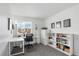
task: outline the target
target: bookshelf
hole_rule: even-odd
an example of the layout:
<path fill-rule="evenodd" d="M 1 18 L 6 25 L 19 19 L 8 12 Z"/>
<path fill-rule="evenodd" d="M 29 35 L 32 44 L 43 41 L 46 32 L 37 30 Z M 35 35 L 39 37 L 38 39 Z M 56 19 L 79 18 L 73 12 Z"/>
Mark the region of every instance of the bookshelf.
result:
<path fill-rule="evenodd" d="M 62 52 L 63 53 L 65 53 L 67 55 L 73 55 L 73 34 L 69 34 L 59 33 L 50 33 L 50 36 L 48 36 L 52 38 L 49 38 L 49 44 L 48 45 Z"/>

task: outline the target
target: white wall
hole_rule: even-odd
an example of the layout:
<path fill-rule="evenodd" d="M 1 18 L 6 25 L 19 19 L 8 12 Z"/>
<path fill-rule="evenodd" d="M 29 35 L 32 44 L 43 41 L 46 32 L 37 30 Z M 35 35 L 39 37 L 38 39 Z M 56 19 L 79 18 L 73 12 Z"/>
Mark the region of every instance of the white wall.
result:
<path fill-rule="evenodd" d="M 79 5 L 78 5 L 74 7 L 73 7 L 63 11 L 64 12 L 61 12 L 55 15 L 48 18 L 46 22 L 46 26 L 50 29 L 55 32 L 61 32 L 68 33 L 72 33 L 79 34 L 79 22 L 78 24 L 79 20 Z M 63 20 L 68 19 L 70 18 L 71 20 L 71 24 L 72 22 L 71 27 L 67 28 L 63 28 Z M 54 23 L 52 22 L 56 23 L 58 21 L 62 21 L 62 28 L 59 28 L 51 29 L 51 23 Z"/>
<path fill-rule="evenodd" d="M 31 18 L 27 17 L 19 16 L 15 16 L 11 18 L 12 20 L 18 23 L 25 22 L 29 21 L 32 22 L 32 31 L 35 36 L 35 24 L 37 24 L 38 28 L 38 35 L 40 40 L 40 32 L 41 28 L 45 26 L 45 21 L 42 19 Z M 35 43 L 35 40 L 34 41 Z M 38 39 L 38 41 L 39 41 L 39 40 Z"/>
<path fill-rule="evenodd" d="M 0 3 L 0 16 L 10 16 L 10 11 L 9 4 L 5 3 Z"/>
<path fill-rule="evenodd" d="M 10 31 L 8 31 L 8 18 L 5 16 L 0 16 L 0 55 L 8 55 L 8 37 L 10 37 Z"/>
<path fill-rule="evenodd" d="M 49 28 L 49 30 L 52 30 L 52 32 L 56 32 L 57 33 L 58 32 L 58 33 L 70 33 L 70 34 L 76 34 L 77 35 L 77 38 L 79 36 L 79 5 L 73 7 L 63 11 L 57 14 L 48 18 L 46 21 L 46 26 Z M 53 22 L 56 23 L 57 21 L 62 21 L 63 22 L 63 20 L 68 19 L 70 18 L 71 19 L 71 27 L 68 28 L 63 28 L 63 23 L 62 23 L 62 28 L 55 28 L 55 29 L 51 29 L 51 23 L 53 23 Z M 76 53 L 79 52 L 78 50 L 79 48 L 78 45 L 79 45 L 79 43 L 77 43 L 77 45 L 76 45 L 76 41 L 75 40 L 78 40 L 74 38 L 74 48 L 78 48 L 78 49 L 74 49 L 74 53 L 75 55 L 79 55 L 79 53 Z M 75 51 L 77 51 L 75 52 Z"/>
<path fill-rule="evenodd" d="M 8 30 L 8 26 L 6 25 L 8 25 L 7 21 L 8 23 L 7 18 L 7 17 L 11 15 L 10 14 L 9 10 L 10 12 L 9 5 L 6 3 L 1 3 L 0 6 L 0 55 L 8 55 L 8 46 L 7 42 L 8 44 L 7 40 L 9 39 L 7 39 L 9 35 L 10 34 Z"/>

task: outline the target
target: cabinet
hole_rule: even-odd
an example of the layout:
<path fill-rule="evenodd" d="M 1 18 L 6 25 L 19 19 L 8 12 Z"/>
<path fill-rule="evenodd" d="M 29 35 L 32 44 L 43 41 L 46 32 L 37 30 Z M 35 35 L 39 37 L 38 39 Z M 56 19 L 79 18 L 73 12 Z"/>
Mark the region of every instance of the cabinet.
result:
<path fill-rule="evenodd" d="M 41 32 L 41 43 L 45 45 L 49 44 L 48 43 L 48 41 L 47 30 L 46 29 L 42 29 Z"/>

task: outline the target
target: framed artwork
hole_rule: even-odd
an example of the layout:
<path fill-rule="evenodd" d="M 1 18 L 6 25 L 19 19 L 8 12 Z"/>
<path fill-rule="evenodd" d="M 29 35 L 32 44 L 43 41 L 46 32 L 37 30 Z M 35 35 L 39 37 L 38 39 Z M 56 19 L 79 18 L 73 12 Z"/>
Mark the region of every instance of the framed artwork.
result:
<path fill-rule="evenodd" d="M 10 30 L 10 18 L 8 18 L 8 30 Z"/>
<path fill-rule="evenodd" d="M 71 27 L 71 19 L 67 19 L 63 21 L 63 27 Z"/>
<path fill-rule="evenodd" d="M 51 27 L 52 29 L 55 28 L 55 23 L 51 23 Z"/>
<path fill-rule="evenodd" d="M 12 24 L 12 28 L 14 31 L 14 24 Z"/>
<path fill-rule="evenodd" d="M 61 21 L 57 21 L 59 22 L 56 22 L 56 28 L 61 28 Z"/>

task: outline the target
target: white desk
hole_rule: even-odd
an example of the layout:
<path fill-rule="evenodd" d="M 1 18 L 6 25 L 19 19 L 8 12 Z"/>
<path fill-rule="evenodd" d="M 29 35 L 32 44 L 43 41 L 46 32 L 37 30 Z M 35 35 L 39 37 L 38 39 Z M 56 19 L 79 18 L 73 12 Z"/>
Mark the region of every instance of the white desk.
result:
<path fill-rule="evenodd" d="M 9 43 L 9 55 L 15 55 L 19 54 L 24 53 L 24 39 L 20 37 L 18 38 L 10 38 Z M 22 49 L 22 52 L 17 53 L 13 54 L 11 54 L 11 42 L 14 43 L 15 46 L 15 42 L 22 42 L 22 47 L 23 45 Z"/>

